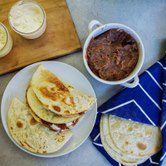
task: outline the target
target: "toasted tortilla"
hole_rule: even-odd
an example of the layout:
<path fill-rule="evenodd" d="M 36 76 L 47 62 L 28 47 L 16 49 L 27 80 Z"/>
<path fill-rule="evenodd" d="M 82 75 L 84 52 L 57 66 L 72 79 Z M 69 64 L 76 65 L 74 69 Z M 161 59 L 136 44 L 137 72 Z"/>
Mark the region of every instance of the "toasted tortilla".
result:
<path fill-rule="evenodd" d="M 109 132 L 111 137 L 113 141 L 115 146 L 121 151 L 126 154 L 133 155 L 139 157 L 143 157 L 150 156 L 156 153 L 161 149 L 162 145 L 162 137 L 161 132 L 159 128 L 154 126 L 135 122 L 130 120 L 127 120 L 113 116 L 110 115 L 108 125 L 109 123 Z"/>
<path fill-rule="evenodd" d="M 37 122 L 30 113 L 29 109 L 31 109 L 29 107 L 24 104 L 16 98 L 15 97 L 12 101 L 8 114 L 8 127 L 11 135 L 16 142 L 25 149 L 35 153 L 45 154 L 55 152 L 62 148 L 68 141 L 72 136 L 72 132 L 69 130 L 62 132 L 55 132 L 50 130 L 46 127 Z"/>
<path fill-rule="evenodd" d="M 135 165 L 140 164 L 144 162 L 148 159 L 149 156 L 145 158 L 141 157 L 137 157 L 130 155 L 124 153 L 120 151 L 117 151 L 117 150 L 112 143 L 111 137 L 110 139 L 109 136 L 109 130 L 108 126 L 109 128 L 108 121 L 108 115 L 103 115 L 100 122 L 100 133 L 101 139 L 103 146 L 106 151 L 110 156 L 111 157 L 118 162 L 125 165 Z"/>
<path fill-rule="evenodd" d="M 39 100 L 44 106 L 45 107 L 51 111 L 59 115 L 65 116 L 69 116 L 85 112 L 91 108 L 95 102 L 97 100 L 93 97 L 87 95 L 77 90 L 71 86 L 64 83 L 57 77 L 52 73 L 46 69 L 45 70 L 44 66 L 40 65 L 34 74 L 31 81 L 30 85 Z"/>
<path fill-rule="evenodd" d="M 47 110 L 41 103 L 38 99 L 33 91 L 32 87 L 29 87 L 27 91 L 27 94 L 26 95 L 28 104 L 35 114 L 41 119 L 47 122 L 55 124 L 64 124 L 75 121 L 76 120 L 80 118 L 82 116 L 80 115 L 76 115 L 72 117 L 63 117 L 56 114 L 51 111 Z"/>

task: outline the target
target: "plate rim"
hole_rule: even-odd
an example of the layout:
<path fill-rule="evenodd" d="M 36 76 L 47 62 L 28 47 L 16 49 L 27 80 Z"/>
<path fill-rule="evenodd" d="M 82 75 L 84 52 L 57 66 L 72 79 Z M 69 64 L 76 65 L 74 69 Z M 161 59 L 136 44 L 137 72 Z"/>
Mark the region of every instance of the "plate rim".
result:
<path fill-rule="evenodd" d="M 18 71 L 10 80 L 5 88 L 5 89 L 2 96 L 1 103 L 1 112 L 0 110 L 2 125 L 5 131 L 5 132 L 9 138 L 13 143 L 15 145 L 24 152 L 33 156 L 44 158 L 53 158 L 63 156 L 68 154 L 74 151 L 82 145 L 87 139 L 92 131 L 94 127 L 97 115 L 97 99 L 95 91 L 91 83 L 90 82 L 83 73 L 73 66 L 69 64 L 63 62 L 55 61 L 40 61 L 27 66 Z M 19 74 L 25 70 L 31 69 L 32 68 L 43 63 L 59 63 L 63 65 L 65 65 L 76 70 L 80 74 L 87 80 L 91 87 L 93 92 L 93 94 L 96 99 L 96 101 L 94 105 L 94 110 L 95 112 L 94 117 L 95 115 L 93 122 L 91 126 L 91 130 L 89 130 L 89 131 L 85 138 L 76 146 L 72 149 L 62 154 L 57 154 L 49 153 L 45 155 L 46 154 L 42 154 L 34 153 L 32 152 L 27 150 L 18 144 L 13 138 L 9 132 L 9 129 L 6 130 L 5 124 L 7 124 L 7 119 L 5 120 L 6 117 L 2 116 L 2 106 L 5 101 L 5 97 L 4 99 L 6 93 L 6 89 L 10 86 L 11 83 L 17 76 Z M 8 126 L 7 127 L 8 129 Z"/>

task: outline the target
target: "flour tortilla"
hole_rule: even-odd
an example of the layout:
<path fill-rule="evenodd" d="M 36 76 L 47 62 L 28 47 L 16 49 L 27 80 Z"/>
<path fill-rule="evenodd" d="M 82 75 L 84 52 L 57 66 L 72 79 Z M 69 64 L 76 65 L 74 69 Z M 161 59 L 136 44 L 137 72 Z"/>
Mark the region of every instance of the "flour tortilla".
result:
<path fill-rule="evenodd" d="M 55 132 L 50 130 L 36 121 L 29 112 L 29 107 L 28 107 L 16 98 L 14 98 L 10 107 L 8 114 L 8 126 L 10 133 L 13 138 L 19 145 L 28 150 L 35 153 L 45 154 L 54 152 L 62 148 L 68 141 L 72 136 L 72 132 L 68 130 L 69 131 L 59 132 Z"/>
<path fill-rule="evenodd" d="M 103 146 L 106 151 L 110 156 L 111 157 L 118 162 L 124 165 L 129 165 L 127 166 L 140 164 L 144 162 L 148 159 L 148 157 L 144 158 L 138 157 L 133 157 L 135 156 L 125 154 L 121 152 L 119 153 L 117 152 L 115 147 L 113 148 L 112 142 L 110 145 L 110 139 L 108 142 L 108 138 L 107 138 L 109 134 L 108 129 L 108 115 L 103 115 L 105 116 L 102 116 L 100 123 L 100 133 L 101 139 Z"/>
<path fill-rule="evenodd" d="M 71 86 L 64 83 L 57 77 L 52 73 L 46 69 L 45 70 L 44 66 L 40 65 L 34 74 L 32 78 L 30 86 L 31 86 L 34 92 L 39 100 L 44 106 L 45 107 L 51 111 L 59 115 L 65 116 L 69 116 L 85 112 L 89 110 L 93 105 L 96 101 L 94 97 L 90 96 L 87 95 L 77 90 Z"/>
<path fill-rule="evenodd" d="M 126 154 L 142 157 L 150 156 L 156 153 L 161 149 L 162 143 L 162 137 L 161 132 L 159 128 L 154 126 L 135 122 L 130 120 L 127 120 L 113 116 L 110 115 L 109 118 L 109 126 L 110 134 L 115 145 L 119 150 Z"/>
<path fill-rule="evenodd" d="M 33 91 L 32 87 L 29 87 L 27 91 L 27 100 L 28 104 L 35 114 L 41 119 L 47 122 L 57 124 L 64 124 L 75 121 L 76 120 L 80 118 L 81 116 L 82 115 L 78 115 L 71 117 L 63 117 L 56 114 L 44 108 L 40 101 L 38 99 Z"/>

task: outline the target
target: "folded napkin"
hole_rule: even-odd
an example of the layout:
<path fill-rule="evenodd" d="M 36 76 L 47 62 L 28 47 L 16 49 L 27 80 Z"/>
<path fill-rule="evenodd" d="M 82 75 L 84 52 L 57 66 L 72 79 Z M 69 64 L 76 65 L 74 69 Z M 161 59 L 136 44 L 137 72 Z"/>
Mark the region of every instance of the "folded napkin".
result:
<path fill-rule="evenodd" d="M 160 152 L 156 154 L 151 157 L 145 162 L 138 165 L 141 166 L 162 165 L 164 158 L 166 158 L 166 56 L 159 61 L 158 61 L 152 66 L 142 74 L 140 76 L 140 81 L 138 85 L 134 88 L 130 89 L 131 88 L 126 88 L 116 95 L 112 97 L 105 103 L 98 108 L 97 119 L 93 130 L 90 136 L 91 136 L 93 144 L 107 159 L 113 166 L 120 166 L 122 165 L 111 158 L 104 149 L 102 143 L 101 143 L 99 127 L 101 115 L 102 113 L 107 114 L 115 115 L 122 118 L 129 119 L 137 122 L 141 122 L 146 124 L 150 124 L 155 126 L 159 126 L 162 132 L 163 140 L 163 146 Z"/>

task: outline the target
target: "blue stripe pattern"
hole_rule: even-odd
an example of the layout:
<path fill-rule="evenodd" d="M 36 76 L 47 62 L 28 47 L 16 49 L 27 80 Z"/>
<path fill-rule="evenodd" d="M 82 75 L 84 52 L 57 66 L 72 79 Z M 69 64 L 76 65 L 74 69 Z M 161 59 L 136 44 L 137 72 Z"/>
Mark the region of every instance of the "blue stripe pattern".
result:
<path fill-rule="evenodd" d="M 162 165 L 163 160 L 166 158 L 166 56 L 159 61 L 158 61 L 152 66 L 142 74 L 139 76 L 140 80 L 139 85 L 132 89 L 128 88 L 123 89 L 120 93 L 112 97 L 106 102 L 98 108 L 97 119 L 93 130 L 90 136 L 92 140 L 93 144 L 107 159 L 113 166 L 117 166 L 122 165 L 111 158 L 104 149 L 101 142 L 100 135 L 99 126 L 100 120 L 102 113 L 109 114 L 143 123 L 161 127 L 160 128 L 162 133 L 163 139 L 163 146 L 160 152 L 152 156 L 145 162 L 138 166 L 145 166 Z"/>

